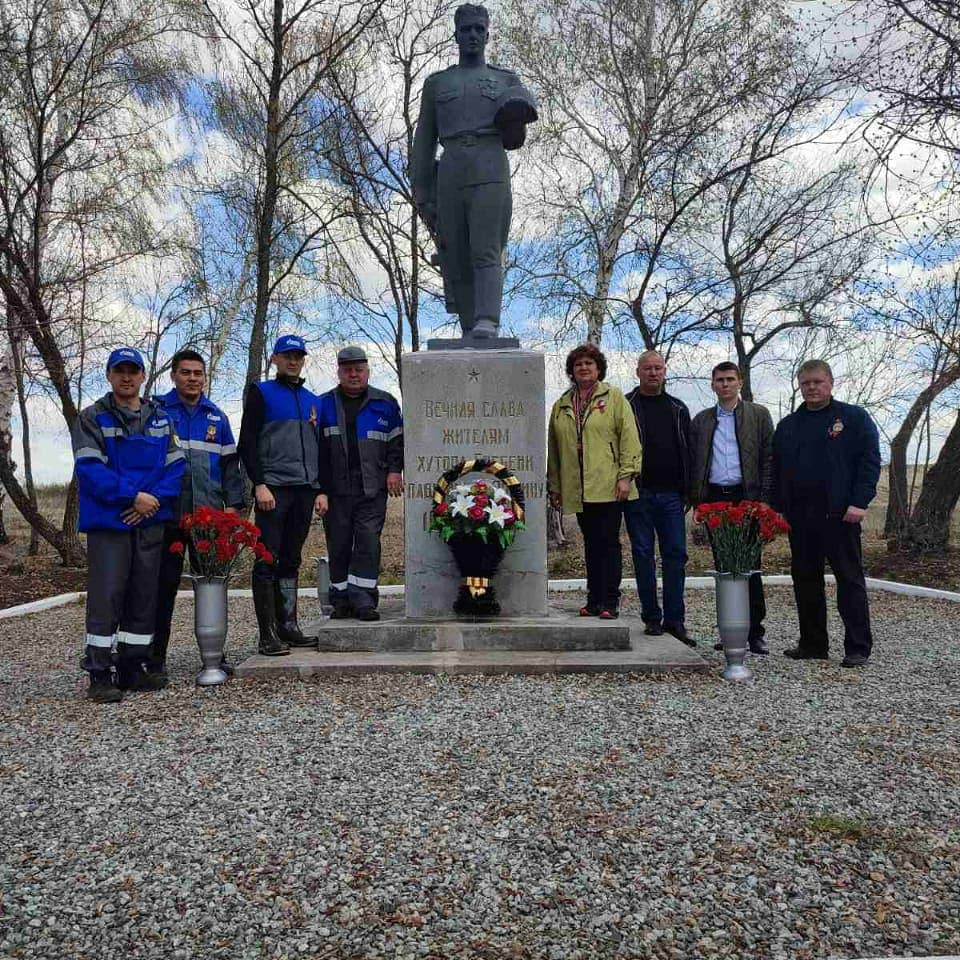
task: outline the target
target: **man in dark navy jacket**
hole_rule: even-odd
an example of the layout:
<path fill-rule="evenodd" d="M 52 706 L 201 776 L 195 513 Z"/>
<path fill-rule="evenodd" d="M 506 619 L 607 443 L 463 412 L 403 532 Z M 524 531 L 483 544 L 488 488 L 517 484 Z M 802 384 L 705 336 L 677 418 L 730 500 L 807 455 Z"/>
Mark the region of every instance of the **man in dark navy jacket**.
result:
<path fill-rule="evenodd" d="M 162 686 L 145 668 L 153 635 L 158 575 L 162 557 L 165 523 L 172 521 L 186 463 L 170 417 L 160 406 L 139 396 L 146 374 L 141 354 L 132 347 L 120 347 L 111 352 L 107 364 L 107 378 L 112 391 L 81 411 L 71 431 L 79 498 L 79 531 L 87 533 L 88 581 L 86 604 L 86 634 L 82 668 L 90 673 L 89 699 L 98 703 L 119 702 L 125 690 L 156 690 Z"/>
<path fill-rule="evenodd" d="M 393 395 L 369 385 L 370 370 L 365 352 L 358 346 L 347 346 L 338 353 L 338 387 L 320 396 L 320 477 L 323 498 L 329 509 L 322 511 L 330 561 L 332 618 L 341 619 L 352 616 L 365 621 L 378 620 L 378 582 L 381 552 L 380 539 L 385 520 L 387 497 L 402 495 L 403 431 L 400 407 Z"/>
<path fill-rule="evenodd" d="M 245 396 L 238 448 L 241 460 L 253 484 L 256 505 L 255 522 L 261 530 L 261 540 L 274 556 L 274 563 L 255 562 L 252 574 L 252 586 L 259 631 L 259 653 L 272 656 L 288 654 L 290 646 L 315 646 L 318 638 L 302 634 L 297 621 L 297 590 L 302 548 L 307 536 L 314 509 L 320 509 L 318 476 L 319 472 L 318 421 L 319 397 L 307 389 L 301 376 L 307 350 L 302 337 L 287 334 L 277 340 L 270 359 L 277 371 L 275 379 L 250 385 Z"/>
<path fill-rule="evenodd" d="M 833 374 L 827 362 L 813 359 L 800 365 L 797 380 L 805 403 L 778 424 L 774 437 L 775 505 L 785 514 L 791 525 L 792 574 L 800 629 L 800 645 L 784 652 L 793 659 L 828 659 L 828 643 L 823 563 L 828 560 L 836 578 L 838 609 L 845 628 L 843 667 L 859 667 L 867 663 L 872 649 L 872 635 L 862 562 L 861 523 L 875 494 L 880 471 L 879 433 L 875 424 L 865 409 L 833 399 Z"/>
<path fill-rule="evenodd" d="M 171 378 L 175 388 L 152 399 L 170 415 L 187 465 L 175 518 L 165 527 L 164 550 L 160 568 L 156 620 L 148 672 L 159 676 L 161 683 L 167 683 L 166 658 L 176 597 L 184 567 L 184 552 L 170 552 L 173 542 L 185 543 L 188 538 L 179 525 L 182 516 L 202 506 L 239 512 L 244 506 L 244 494 L 237 450 L 228 417 L 204 392 L 206 384 L 206 364 L 202 355 L 189 348 L 176 352 L 171 360 Z M 224 660 L 221 667 L 232 674 L 233 668 Z"/>

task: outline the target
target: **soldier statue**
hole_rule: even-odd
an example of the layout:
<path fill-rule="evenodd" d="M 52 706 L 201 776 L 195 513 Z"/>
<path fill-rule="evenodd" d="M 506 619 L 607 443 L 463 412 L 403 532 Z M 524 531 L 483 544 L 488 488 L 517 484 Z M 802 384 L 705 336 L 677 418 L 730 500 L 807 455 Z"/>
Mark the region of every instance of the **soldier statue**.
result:
<path fill-rule="evenodd" d="M 527 124 L 537 119 L 536 104 L 515 73 L 485 63 L 489 16 L 484 6 L 463 3 L 455 12 L 455 37 L 459 50 L 459 63 L 426 77 L 411 158 L 411 176 L 420 215 L 436 240 L 448 313 L 458 313 L 464 338 L 480 340 L 498 337 L 503 285 L 503 262 L 512 212 L 509 163 L 505 151 L 519 148 L 524 143 Z M 436 158 L 438 140 L 444 149 L 438 162 Z"/>

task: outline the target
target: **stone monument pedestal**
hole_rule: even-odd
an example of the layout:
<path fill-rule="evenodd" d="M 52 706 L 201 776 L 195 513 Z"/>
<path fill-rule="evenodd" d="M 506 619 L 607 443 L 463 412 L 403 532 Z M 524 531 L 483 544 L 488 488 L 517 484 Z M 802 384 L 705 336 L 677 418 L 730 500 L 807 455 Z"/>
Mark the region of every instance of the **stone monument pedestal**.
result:
<path fill-rule="evenodd" d="M 485 458 L 499 460 L 522 482 L 525 496 L 525 530 L 518 532 L 493 581 L 503 617 L 537 617 L 546 615 L 546 427 L 544 355 L 530 351 L 485 349 L 481 350 L 436 350 L 405 354 L 402 361 L 405 464 L 405 599 L 407 617 L 419 619 L 449 619 L 461 579 L 448 546 L 428 530 L 434 486 L 441 474 L 465 459 Z"/>

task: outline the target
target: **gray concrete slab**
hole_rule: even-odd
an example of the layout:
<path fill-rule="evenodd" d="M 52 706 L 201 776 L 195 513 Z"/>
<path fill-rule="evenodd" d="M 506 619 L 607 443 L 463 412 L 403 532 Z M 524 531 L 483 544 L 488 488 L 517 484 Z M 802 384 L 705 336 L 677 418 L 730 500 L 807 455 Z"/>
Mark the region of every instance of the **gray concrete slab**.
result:
<path fill-rule="evenodd" d="M 629 627 L 630 647 L 623 650 L 539 650 L 457 649 L 325 652 L 298 649 L 283 657 L 252 656 L 237 666 L 236 675 L 242 678 L 307 677 L 317 675 L 353 675 L 397 672 L 427 674 L 478 674 L 645 673 L 708 672 L 712 667 L 692 650 L 670 636 L 651 638 L 642 633 L 642 620 L 626 620 L 619 621 Z"/>
<path fill-rule="evenodd" d="M 603 621 L 554 612 L 543 618 L 520 617 L 485 620 L 421 620 L 406 618 L 396 606 L 385 604 L 380 622 L 371 623 L 348 620 L 323 620 L 309 624 L 307 632 L 318 634 L 320 652 L 377 652 L 475 650 L 630 650 L 630 625 L 623 621 Z"/>

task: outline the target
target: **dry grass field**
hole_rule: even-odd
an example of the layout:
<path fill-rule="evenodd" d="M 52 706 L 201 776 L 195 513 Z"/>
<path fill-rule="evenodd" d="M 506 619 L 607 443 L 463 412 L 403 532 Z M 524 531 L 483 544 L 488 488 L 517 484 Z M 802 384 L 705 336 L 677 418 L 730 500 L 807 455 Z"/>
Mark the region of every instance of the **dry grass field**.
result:
<path fill-rule="evenodd" d="M 28 557 L 29 528 L 11 501 L 6 499 L 4 520 L 11 542 L 0 549 L 0 608 L 44 596 L 84 589 L 85 571 L 60 567 L 53 549 L 41 542 L 38 556 Z M 929 558 L 906 554 L 889 554 L 881 536 L 887 491 L 884 475 L 876 502 L 871 506 L 865 526 L 864 546 L 868 573 L 873 576 L 948 589 L 960 589 L 960 550 L 952 549 L 943 557 Z M 403 582 L 403 500 L 390 500 L 387 523 L 383 538 L 383 569 L 381 582 L 386 584 Z M 569 545 L 548 554 L 550 578 L 577 578 L 583 576 L 582 543 L 575 517 L 564 518 L 564 529 Z M 313 583 L 311 558 L 325 554 L 323 526 L 314 522 L 304 550 L 304 564 L 307 582 Z M 58 522 L 65 494 L 64 486 L 43 487 L 38 492 L 41 508 L 45 515 Z M 767 573 L 789 573 L 789 547 L 784 539 L 765 551 L 764 568 Z M 689 574 L 699 574 L 710 567 L 710 552 L 692 531 L 689 541 Z M 630 576 L 629 544 L 624 531 L 625 576 Z M 957 543 L 960 535 L 960 517 L 954 516 L 951 538 Z M 236 585 L 246 585 L 249 570 L 240 570 Z"/>

